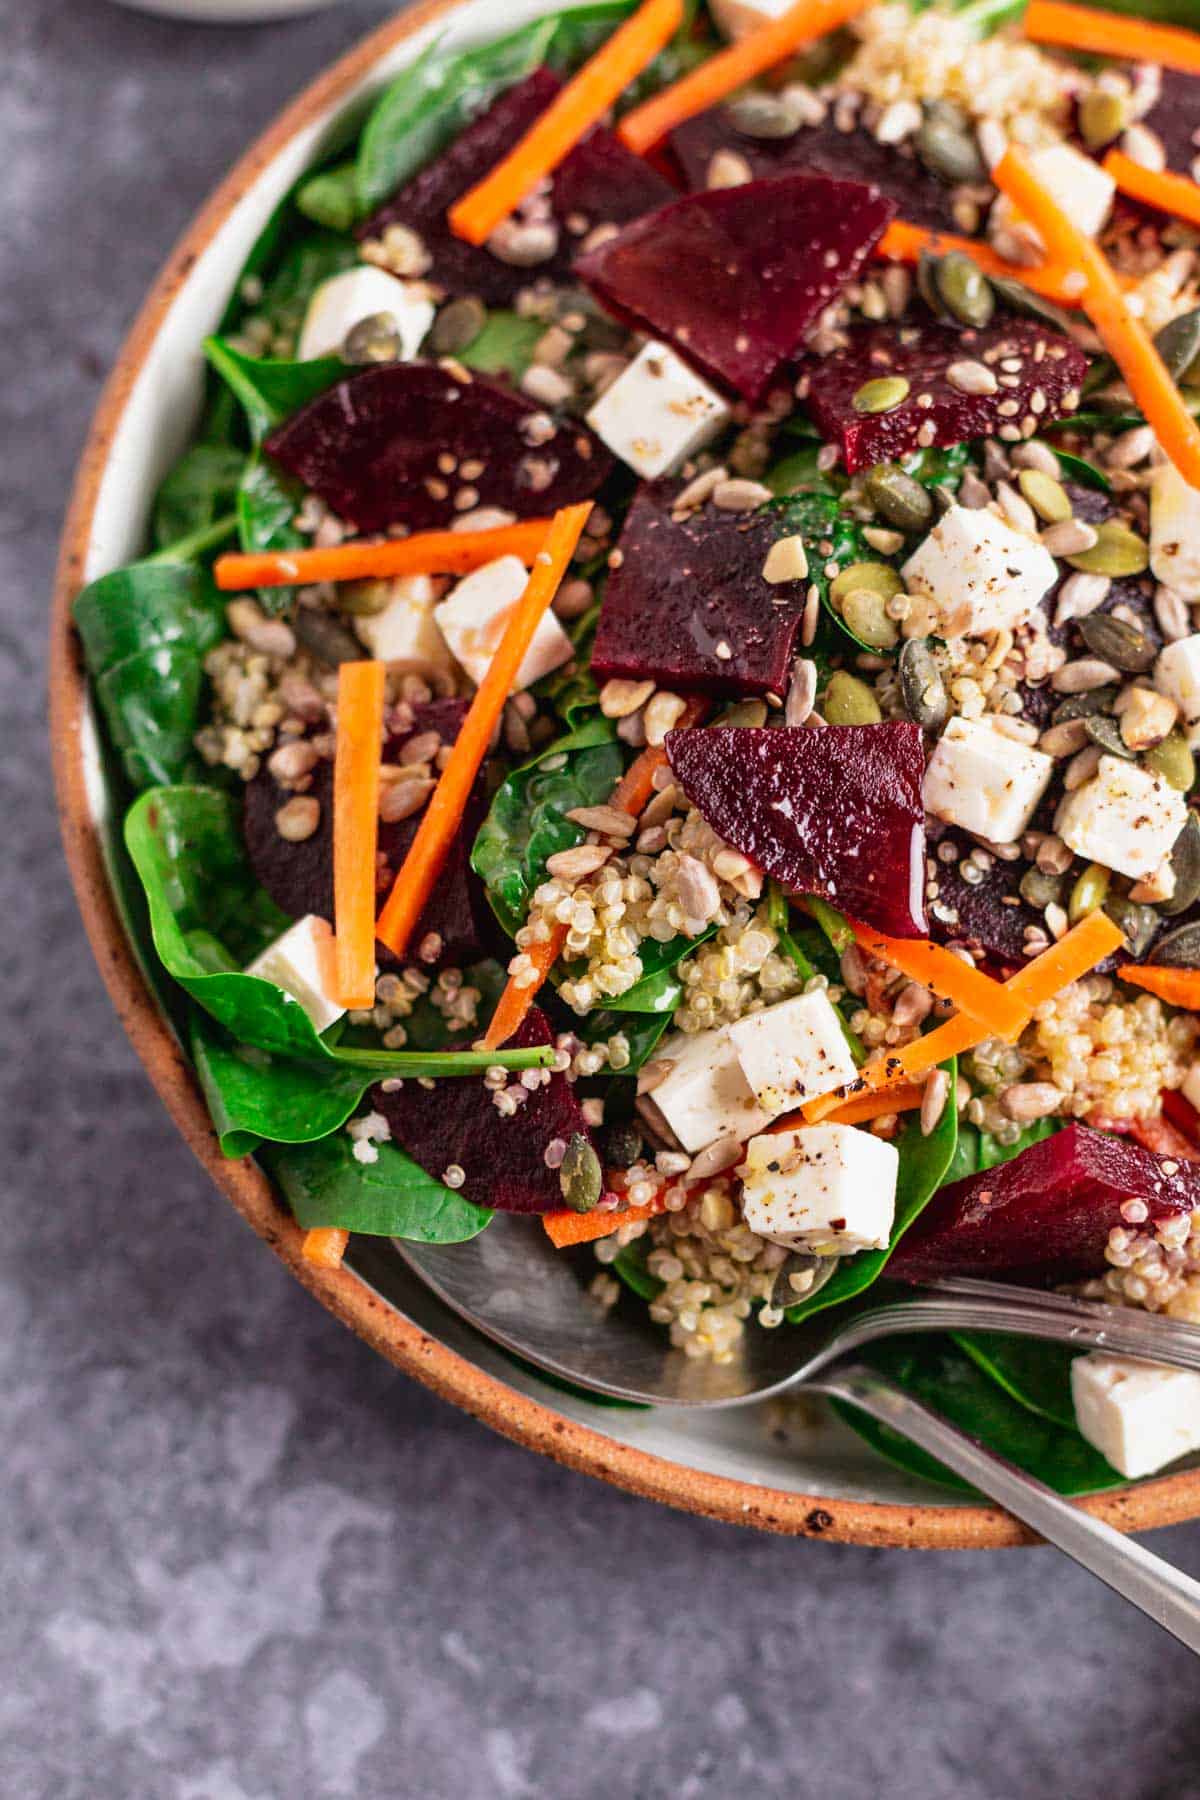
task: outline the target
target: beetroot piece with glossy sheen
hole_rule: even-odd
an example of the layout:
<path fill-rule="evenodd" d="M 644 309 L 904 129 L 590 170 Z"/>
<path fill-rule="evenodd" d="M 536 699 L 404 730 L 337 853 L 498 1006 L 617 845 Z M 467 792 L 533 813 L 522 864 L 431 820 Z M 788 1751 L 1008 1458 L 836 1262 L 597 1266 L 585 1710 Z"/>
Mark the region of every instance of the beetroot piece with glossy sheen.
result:
<path fill-rule="evenodd" d="M 650 679 L 671 690 L 719 695 L 785 693 L 793 643 L 805 602 L 806 582 L 767 583 L 761 576 L 765 558 L 782 529 L 769 514 L 737 515 L 706 506 L 677 521 L 670 505 L 681 484 L 667 480 L 642 486 L 629 510 L 619 543 L 621 563 L 609 573 L 592 655 L 592 669 L 598 678 Z"/>
<path fill-rule="evenodd" d="M 554 1073 L 546 1084 L 535 1088 L 511 1116 L 502 1116 L 481 1076 L 443 1080 L 430 1089 L 411 1079 L 392 1092 L 380 1085 L 372 1089 L 371 1104 L 387 1119 L 394 1140 L 429 1174 L 440 1180 L 453 1164 L 464 1170 L 463 1194 L 473 1201 L 502 1211 L 540 1214 L 564 1206 L 558 1173 L 546 1165 L 545 1152 L 554 1139 L 567 1145 L 575 1134 L 592 1141 L 574 1088 L 562 1074 Z M 507 1047 L 521 1048 L 553 1042 L 546 1015 L 535 1006 Z"/>
<path fill-rule="evenodd" d="M 313 913 L 333 921 L 333 765 L 324 759 L 316 765 L 308 793 L 320 803 L 320 823 L 311 837 L 296 843 L 283 839 L 275 825 L 275 814 L 293 795 L 274 780 L 265 765 L 246 786 L 243 810 L 243 834 L 250 863 L 259 882 L 282 910 L 295 919 Z M 469 866 L 470 847 L 486 810 L 486 791 L 481 780 L 475 788 L 438 884 L 413 933 L 412 950 L 431 932 L 442 938 L 442 950 L 434 962 L 454 965 L 474 960 L 485 953 L 491 936 L 488 908 L 479 883 Z M 404 743 L 414 734 L 437 730 L 446 744 L 455 742 L 469 703 L 464 700 L 440 700 L 415 706 L 413 727 L 390 738 L 384 750 L 384 762 L 395 762 Z M 384 858 L 377 881 L 381 901 L 403 862 L 419 825 L 420 814 L 401 822 L 380 821 L 378 847 Z M 383 945 L 377 945 L 377 961 L 388 967 L 397 960 Z"/>
<path fill-rule="evenodd" d="M 711 159 L 720 149 L 734 152 L 745 161 L 755 180 L 796 172 L 828 175 L 871 185 L 896 203 L 900 215 L 909 222 L 949 232 L 961 231 L 953 213 L 953 190 L 926 170 L 908 145 L 883 145 L 862 126 L 843 133 L 829 117 L 818 125 L 802 127 L 787 138 L 760 138 L 739 130 L 730 109 L 718 106 L 685 122 L 671 134 L 670 145 L 690 190 L 706 190 Z"/>
<path fill-rule="evenodd" d="M 568 280 L 572 258 L 582 241 L 599 225 L 624 223 L 671 200 L 675 190 L 642 158 L 625 149 L 612 132 L 598 126 L 572 150 L 555 171 L 550 194 L 551 211 L 559 233 L 555 254 L 531 267 L 505 262 L 486 247 L 472 245 L 453 235 L 445 218 L 451 205 L 490 172 L 561 91 L 562 83 L 551 70 L 541 67 L 499 97 L 438 156 L 386 201 L 356 232 L 360 239 L 379 238 L 389 225 L 401 223 L 417 233 L 432 261 L 424 277 L 449 295 L 476 295 L 490 306 L 507 306 L 536 279 Z"/>
<path fill-rule="evenodd" d="M 796 352 L 811 324 L 861 268 L 897 208 L 870 186 L 818 176 L 790 175 L 688 196 L 628 225 L 614 238 L 576 260 L 576 272 L 612 312 L 669 343 L 693 365 L 753 403 L 760 400 L 783 364 Z"/>
<path fill-rule="evenodd" d="M 925 843 L 921 790 L 925 764 L 920 728 L 903 722 L 872 725 L 805 728 L 710 728 L 670 732 L 665 741 L 671 768 L 684 793 L 718 834 L 791 892 L 817 894 L 882 931 L 897 937 L 923 937 L 928 933 L 924 909 Z"/>
<path fill-rule="evenodd" d="M 873 325 L 851 329 L 847 345 L 824 357 L 807 359 L 802 373 L 808 378 L 807 407 L 826 440 L 840 444 L 846 469 L 852 473 L 926 446 L 946 446 L 989 435 L 1015 439 L 1031 433 L 1030 420 L 1040 425 L 1075 409 L 1088 358 L 1069 340 L 1038 321 L 1006 318 L 980 330 L 960 330 L 935 321 L 913 326 Z M 866 383 L 885 377 L 903 377 L 910 385 L 905 399 L 885 412 L 858 411 L 853 398 Z M 995 394 L 967 394 L 947 377 L 955 363 L 984 363 L 998 380 Z"/>
<path fill-rule="evenodd" d="M 1141 122 L 1156 135 L 1163 145 L 1167 167 L 1174 172 L 1189 176 L 1200 152 L 1200 76 L 1163 67 L 1160 71 L 1160 88 L 1158 101 Z"/>
<path fill-rule="evenodd" d="M 963 944 L 994 973 L 1007 975 L 1026 964 L 1025 934 L 1028 929 L 1046 933 L 1045 913 L 1027 904 L 1020 896 L 1019 884 L 1029 865 L 1023 860 L 1009 862 L 984 851 L 965 833 L 935 824 L 928 852 L 939 892 L 929 899 L 929 935 L 937 942 Z M 962 868 L 968 868 L 972 874 L 963 876 Z"/>
<path fill-rule="evenodd" d="M 1109 1231 L 1127 1224 L 1120 1209 L 1131 1197 L 1146 1202 L 1150 1225 L 1200 1206 L 1200 1165 L 1154 1154 L 1127 1139 L 1073 1123 L 1010 1161 L 942 1188 L 906 1233 L 888 1263 L 887 1275 L 913 1281 L 954 1274 L 1046 1282 L 1067 1281 L 1103 1271 Z"/>
<path fill-rule="evenodd" d="M 513 391 L 481 377 L 464 379 L 430 363 L 395 363 L 362 370 L 324 392 L 269 436 L 266 447 L 272 456 L 342 517 L 366 533 L 401 524 L 414 531 L 449 526 L 462 512 L 479 506 L 504 508 L 523 518 L 552 514 L 557 508 L 592 497 L 611 469 L 611 456 L 580 422 L 563 422 L 543 441 L 546 412 Z M 458 471 L 447 476 L 443 464 L 448 455 L 457 459 Z"/>

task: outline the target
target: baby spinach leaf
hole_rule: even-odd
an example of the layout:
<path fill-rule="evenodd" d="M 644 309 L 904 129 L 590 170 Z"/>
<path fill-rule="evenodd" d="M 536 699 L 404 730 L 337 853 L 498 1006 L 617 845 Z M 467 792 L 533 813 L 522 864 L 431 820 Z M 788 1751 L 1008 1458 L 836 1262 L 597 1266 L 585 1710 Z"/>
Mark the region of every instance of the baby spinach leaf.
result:
<path fill-rule="evenodd" d="M 714 935 L 718 928 L 714 922 L 693 938 L 679 934 L 663 943 L 650 939 L 643 940 L 638 951 L 644 972 L 637 982 L 623 994 L 608 999 L 608 1008 L 621 1013 L 672 1014 L 682 998 L 683 984 L 675 971 L 678 964 Z"/>
<path fill-rule="evenodd" d="M 531 363 L 534 349 L 546 330 L 544 322 L 536 318 L 525 318 L 512 311 L 497 310 L 489 313 L 482 330 L 469 346 L 458 353 L 459 360 L 468 367 L 483 374 L 508 376 L 514 383 L 519 382 Z"/>
<path fill-rule="evenodd" d="M 606 802 L 623 770 L 624 758 L 611 721 L 596 717 L 552 743 L 532 760 L 508 775 L 498 790 L 472 848 L 471 865 L 483 881 L 491 904 L 504 930 L 512 937 L 523 923 L 533 891 L 544 878 L 547 857 L 583 842 L 585 831 L 564 816 L 570 809 Z"/>
<path fill-rule="evenodd" d="M 821 469 L 818 460 L 822 446 L 819 442 L 805 442 L 785 456 L 769 470 L 764 478 L 766 484 L 777 497 L 784 498 L 803 493 L 812 493 L 835 499 L 844 490 L 846 483 L 844 475 Z"/>
<path fill-rule="evenodd" d="M 325 357 L 306 362 L 255 358 L 244 354 L 221 337 L 206 338 L 204 348 L 208 360 L 243 405 L 254 443 L 258 444 L 276 426 L 347 374 L 346 366 L 339 357 Z"/>
<path fill-rule="evenodd" d="M 572 1026 L 581 1038 L 590 1045 L 605 1042 L 620 1033 L 629 1044 L 630 1060 L 623 1070 L 612 1072 L 613 1083 L 635 1074 L 651 1056 L 667 1027 L 670 1015 L 666 1011 L 628 1014 L 603 1009 L 590 1012 Z"/>
<path fill-rule="evenodd" d="M 357 162 L 350 160 L 304 178 L 295 193 L 295 205 L 302 214 L 317 224 L 336 232 L 350 232 L 358 217 Z"/>
<path fill-rule="evenodd" d="M 1060 465 L 1063 476 L 1079 485 L 1107 492 L 1111 490 L 1111 482 L 1106 474 L 1092 463 L 1079 456 L 1056 448 L 1054 453 Z"/>
<path fill-rule="evenodd" d="M 1026 1127 L 1011 1144 L 1001 1142 L 990 1133 L 981 1129 L 979 1133 L 979 1147 L 978 1170 L 984 1171 L 1017 1157 L 1028 1147 L 1054 1134 L 1062 1128 L 1064 1121 L 1053 1118 L 1047 1118 L 1037 1121 Z"/>
<path fill-rule="evenodd" d="M 945 1180 L 954 1155 L 958 1128 L 957 1110 L 951 1100 L 944 1108 L 940 1119 L 928 1137 L 922 1133 L 919 1118 L 911 1114 L 896 1142 L 899 1156 L 894 1222 L 888 1249 L 863 1252 L 842 1260 L 831 1278 L 810 1299 L 786 1310 L 788 1319 L 793 1323 L 864 1292 L 880 1276 L 897 1242 Z M 945 1064 L 953 1096 L 957 1070 L 954 1059 Z"/>
<path fill-rule="evenodd" d="M 573 730 L 597 711 L 599 700 L 598 686 L 590 668 L 590 656 L 602 604 L 599 598 L 579 620 L 571 622 L 566 629 L 576 652 L 571 661 L 543 678 L 533 689 L 538 699 L 552 706 L 568 730 Z"/>
<path fill-rule="evenodd" d="M 175 464 L 160 486 L 155 503 L 153 519 L 153 538 L 160 548 L 169 549 L 226 516 L 234 506 L 245 458 L 241 450 L 224 443 L 199 443 L 191 446 Z"/>
<path fill-rule="evenodd" d="M 980 1172 L 980 1130 L 965 1119 L 959 1121 L 958 1137 L 954 1155 L 943 1180 L 944 1186 Z"/>
<path fill-rule="evenodd" d="M 95 682 L 97 697 L 114 746 L 121 756 L 129 780 L 137 789 L 176 781 L 201 773 L 202 766 L 194 748 L 194 734 L 200 715 L 205 679 L 202 660 L 190 646 L 169 642 L 139 650 L 104 671 Z"/>
<path fill-rule="evenodd" d="M 192 1056 L 224 1156 L 235 1158 L 251 1153 L 263 1139 L 283 1143 L 308 1143 L 339 1129 L 356 1111 L 368 1086 L 377 1078 L 373 1072 L 350 1066 L 340 1067 L 279 1056 L 253 1046 L 239 1045 L 228 1038 L 203 1009 L 195 1008 L 192 1015 L 190 1041 Z"/>
<path fill-rule="evenodd" d="M 829 598 L 830 578 L 826 571 L 833 563 L 842 569 L 858 562 L 879 561 L 878 554 L 867 545 L 859 525 L 842 511 L 836 498 L 821 492 L 799 492 L 772 502 L 765 510 L 778 520 L 779 536 L 798 535 L 804 542 L 809 568 L 809 581 L 817 587 L 824 612 L 840 633 L 863 649 L 873 649 L 851 632 Z M 820 545 L 829 545 L 828 552 L 822 551 Z"/>
<path fill-rule="evenodd" d="M 286 248 L 274 272 L 264 286 L 261 297 L 247 310 L 256 318 L 266 320 L 278 336 L 294 343 L 300 333 L 309 304 L 315 291 L 324 281 L 356 265 L 359 259 L 356 243 L 350 237 L 327 231 L 306 233 Z M 313 182 L 326 182 L 330 176 L 317 175 Z"/>
<path fill-rule="evenodd" d="M 1021 1404 L 1069 1430 L 1075 1430 L 1075 1416 L 1071 1392 L 1070 1367 L 1078 1353 L 1066 1345 L 1029 1338 L 977 1331 L 952 1334 L 955 1342 L 975 1363 L 978 1368 Z"/>
<path fill-rule="evenodd" d="M 173 644 L 188 648 L 200 657 L 224 635 L 223 601 L 207 572 L 195 564 L 145 561 L 118 568 L 90 583 L 75 600 L 73 612 L 89 668 L 96 677 L 129 656 L 148 649 Z"/>
<path fill-rule="evenodd" d="M 458 1243 L 475 1237 L 491 1222 L 492 1212 L 437 1182 L 392 1142 L 376 1144 L 377 1161 L 363 1163 L 354 1156 L 354 1145 L 346 1133 L 338 1132 L 315 1143 L 274 1148 L 263 1153 L 263 1161 L 282 1190 L 298 1223 L 305 1229 L 333 1227 L 369 1235 L 405 1238 L 426 1243 Z"/>
<path fill-rule="evenodd" d="M 260 449 L 256 449 L 246 461 L 237 497 L 238 534 L 242 550 L 248 552 L 281 552 L 307 546 L 307 541 L 293 523 L 303 498 L 300 485 L 273 464 Z M 258 590 L 258 598 L 264 610 L 273 615 L 289 611 L 295 599 L 296 588 L 288 586 Z"/>
<path fill-rule="evenodd" d="M 650 1274 L 646 1266 L 647 1245 L 645 1239 L 638 1239 L 619 1250 L 609 1267 L 628 1288 L 641 1299 L 650 1302 L 657 1298 L 662 1289 L 662 1281 Z"/>

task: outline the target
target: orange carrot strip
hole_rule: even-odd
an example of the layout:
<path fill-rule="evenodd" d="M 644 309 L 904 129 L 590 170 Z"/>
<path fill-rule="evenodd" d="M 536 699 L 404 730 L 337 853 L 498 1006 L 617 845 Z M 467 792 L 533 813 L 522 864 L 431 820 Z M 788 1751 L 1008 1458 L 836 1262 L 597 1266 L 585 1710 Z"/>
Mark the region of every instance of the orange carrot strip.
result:
<path fill-rule="evenodd" d="M 1121 980 L 1140 987 L 1157 996 L 1168 1004 L 1194 1011 L 1200 1011 L 1200 969 L 1148 964 L 1142 965 L 1129 964 L 1119 971 Z"/>
<path fill-rule="evenodd" d="M 925 1090 L 923 1083 L 902 1083 L 875 1091 L 869 1091 L 841 1100 L 834 1096 L 835 1103 L 832 1110 L 823 1115 L 826 1122 L 841 1124 L 859 1124 L 889 1114 L 917 1109 L 921 1106 Z M 804 1108 L 780 1117 L 764 1128 L 763 1135 L 771 1135 L 796 1129 L 816 1121 L 808 1119 Z"/>
<path fill-rule="evenodd" d="M 386 666 L 380 661 L 342 662 L 338 672 L 337 723 L 334 777 L 333 842 L 336 994 L 345 1008 L 368 1008 L 374 1004 L 376 855 Z"/>
<path fill-rule="evenodd" d="M 628 1206 L 617 1209 L 596 1209 L 583 1213 L 565 1209 L 541 1214 L 543 1226 L 555 1247 L 562 1248 L 593 1241 L 612 1234 L 626 1224 L 649 1220 L 665 1211 L 662 1189 L 650 1202 L 640 1206 Z"/>
<path fill-rule="evenodd" d="M 1085 284 L 1081 302 L 1111 358 L 1116 364 L 1166 454 L 1192 486 L 1200 486 L 1200 427 L 1187 411 L 1178 390 L 1143 325 L 1131 314 L 1115 274 L 1101 251 L 1077 227 L 1039 181 L 1024 153 L 1011 146 L 993 172 L 994 182 L 1035 225 L 1045 243 L 1051 260 L 1081 271 Z"/>
<path fill-rule="evenodd" d="M 870 4 L 872 0 L 800 0 L 786 14 L 703 62 L 692 72 L 630 112 L 617 127 L 618 136 L 629 149 L 643 155 L 680 124 L 713 105 L 772 66 L 784 60 L 804 44 L 844 24 Z"/>
<path fill-rule="evenodd" d="M 588 502 L 564 508 L 556 513 L 522 595 L 512 608 L 502 637 L 473 701 L 376 926 L 377 936 L 397 955 L 404 955 L 413 930 L 437 882 L 475 780 L 521 664 L 541 620 L 562 581 L 593 506 Z"/>
<path fill-rule="evenodd" d="M 957 1009 L 986 1026 L 992 1035 L 1008 1039 L 1020 1033 L 1027 1011 L 1020 999 L 1006 987 L 940 945 L 929 941 L 892 938 L 852 919 L 848 920 L 862 949 L 930 990 L 939 999 L 952 1001 Z"/>
<path fill-rule="evenodd" d="M 310 1264 L 327 1269 L 336 1269 L 341 1266 L 349 1240 L 349 1231 L 341 1228 L 322 1227 L 309 1229 L 304 1236 L 302 1244 L 302 1258 Z"/>
<path fill-rule="evenodd" d="M 683 0 L 643 0 L 643 4 L 590 58 L 506 156 L 483 179 L 455 202 L 447 214 L 452 232 L 474 245 L 482 245 L 501 222 L 510 215 L 543 179 L 555 169 L 666 44 L 683 21 Z"/>
<path fill-rule="evenodd" d="M 1031 0 L 1024 17 L 1024 34 L 1031 40 L 1133 61 L 1151 62 L 1187 72 L 1200 73 L 1200 34 L 1184 28 L 1153 24 L 1133 16 L 1125 17 L 1058 0 Z"/>
<path fill-rule="evenodd" d="M 301 549 L 278 553 L 228 554 L 218 558 L 213 568 L 217 586 L 224 591 L 315 582 L 389 578 L 412 574 L 464 574 L 502 556 L 514 554 L 530 566 L 541 546 L 552 521 L 542 518 L 475 532 L 436 531 L 374 542 L 353 542 L 323 549 Z"/>
<path fill-rule="evenodd" d="M 637 818 L 649 803 L 654 793 L 654 777 L 658 770 L 667 764 L 667 755 L 664 746 L 656 745 L 645 748 L 626 771 L 614 789 L 608 804 Z M 706 700 L 694 697 L 688 701 L 673 729 L 686 729 L 696 725 L 705 717 L 710 705 Z"/>
<path fill-rule="evenodd" d="M 923 250 L 939 255 L 954 249 L 970 256 L 984 273 L 1018 281 L 1044 297 L 1066 308 L 1080 306 L 1081 280 L 1071 281 L 1069 272 L 1047 261 L 1035 268 L 1006 262 L 986 243 L 948 233 L 933 231 L 897 218 L 889 223 L 873 254 L 880 259 L 916 264 Z"/>
<path fill-rule="evenodd" d="M 1168 213 L 1200 226 L 1200 185 L 1184 176 L 1166 171 L 1154 171 L 1143 166 L 1114 148 L 1104 157 L 1103 168 L 1113 179 L 1121 192 L 1162 212 Z"/>

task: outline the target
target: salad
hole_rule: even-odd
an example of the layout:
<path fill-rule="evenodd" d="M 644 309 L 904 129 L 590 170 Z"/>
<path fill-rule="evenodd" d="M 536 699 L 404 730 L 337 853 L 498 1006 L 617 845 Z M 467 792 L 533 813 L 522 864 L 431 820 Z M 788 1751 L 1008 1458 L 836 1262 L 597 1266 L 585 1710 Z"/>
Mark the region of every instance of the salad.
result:
<path fill-rule="evenodd" d="M 128 809 L 124 837 L 177 1016 L 225 1155 L 259 1157 L 305 1233 L 305 1255 L 336 1267 L 353 1233 L 459 1243 L 510 1211 L 580 1264 L 580 1306 L 641 1306 L 687 1357 L 737 1358 L 746 1340 L 893 1283 L 958 1272 L 1051 1285 L 1200 1322 L 1200 402 L 1200 40 L 1163 4 L 1097 11 L 1049 0 L 973 0 L 958 9 L 849 0 L 596 0 L 471 50 L 428 49 L 379 97 L 358 139 L 302 179 L 270 219 L 205 350 L 209 389 L 197 437 L 160 487 L 146 556 L 82 591 L 74 615 Z M 981 1335 L 904 1340 L 872 1352 L 908 1387 L 1065 1492 L 1114 1485 L 1200 1447 L 1200 1377 Z M 936 1474 L 905 1445 L 856 1417 L 884 1453 Z"/>

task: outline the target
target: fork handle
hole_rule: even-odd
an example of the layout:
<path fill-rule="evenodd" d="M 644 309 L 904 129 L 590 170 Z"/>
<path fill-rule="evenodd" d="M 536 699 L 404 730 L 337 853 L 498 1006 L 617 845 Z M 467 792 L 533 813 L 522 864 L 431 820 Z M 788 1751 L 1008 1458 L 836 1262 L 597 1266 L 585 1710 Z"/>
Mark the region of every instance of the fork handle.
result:
<path fill-rule="evenodd" d="M 911 1396 L 889 1378 L 866 1365 L 853 1362 L 835 1365 L 802 1385 L 847 1402 L 918 1445 L 1105 1583 L 1193 1652 L 1200 1653 L 1200 1583 L 1051 1490 Z"/>

